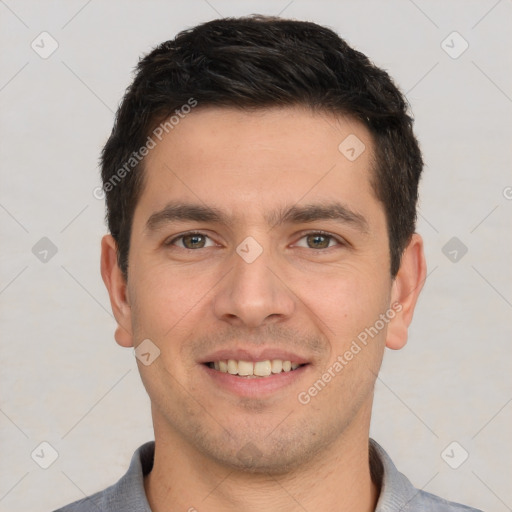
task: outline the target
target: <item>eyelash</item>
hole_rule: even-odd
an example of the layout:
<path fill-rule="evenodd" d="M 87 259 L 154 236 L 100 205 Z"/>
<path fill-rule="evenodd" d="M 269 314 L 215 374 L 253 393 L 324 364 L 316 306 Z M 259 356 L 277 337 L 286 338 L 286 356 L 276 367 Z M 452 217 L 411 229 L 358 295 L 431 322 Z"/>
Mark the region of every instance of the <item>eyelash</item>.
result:
<path fill-rule="evenodd" d="M 299 240 L 308 236 L 313 235 L 321 235 L 335 240 L 341 246 L 348 245 L 345 241 L 334 235 L 328 232 L 318 230 L 314 231 L 303 233 Z M 168 247 L 173 246 L 175 242 L 187 236 L 192 235 L 197 235 L 212 239 L 204 233 L 197 231 L 190 231 L 177 236 L 170 240 L 166 242 L 164 242 L 164 246 Z M 334 246 L 316 250 L 315 252 L 326 251 L 334 248 Z M 183 247 L 179 248 L 190 251 L 195 251 L 205 248 L 194 249 L 190 249 Z"/>

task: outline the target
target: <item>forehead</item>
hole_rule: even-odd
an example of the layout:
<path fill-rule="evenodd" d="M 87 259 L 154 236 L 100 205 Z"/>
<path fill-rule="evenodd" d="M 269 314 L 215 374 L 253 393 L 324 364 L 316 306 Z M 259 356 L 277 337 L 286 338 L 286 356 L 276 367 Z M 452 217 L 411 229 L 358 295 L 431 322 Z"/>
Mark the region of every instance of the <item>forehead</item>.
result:
<path fill-rule="evenodd" d="M 154 211 L 162 208 L 172 199 L 204 204 L 224 211 L 235 217 L 268 219 L 268 211 L 303 202 L 307 203 L 334 202 L 352 203 L 352 210 L 356 212 L 364 208 L 369 216 L 379 213 L 380 205 L 374 196 L 370 183 L 373 154 L 373 140 L 365 126 L 351 118 L 310 112 L 299 108 L 278 108 L 250 111 L 222 108 L 196 108 L 165 134 L 147 156 L 144 165 L 145 185 L 136 209 L 147 218 Z"/>

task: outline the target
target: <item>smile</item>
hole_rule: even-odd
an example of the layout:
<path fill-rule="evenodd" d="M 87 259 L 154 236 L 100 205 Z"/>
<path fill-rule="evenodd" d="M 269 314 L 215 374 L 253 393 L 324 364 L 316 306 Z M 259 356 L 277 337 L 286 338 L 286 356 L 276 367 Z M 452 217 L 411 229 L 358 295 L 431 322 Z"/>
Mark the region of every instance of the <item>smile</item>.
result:
<path fill-rule="evenodd" d="M 209 368 L 214 369 L 220 372 L 242 377 L 253 378 L 269 377 L 273 374 L 279 374 L 283 372 L 291 372 L 302 366 L 298 363 L 287 360 L 282 360 L 278 359 L 258 361 L 254 362 L 250 361 L 229 359 L 227 360 L 222 360 L 206 363 Z"/>

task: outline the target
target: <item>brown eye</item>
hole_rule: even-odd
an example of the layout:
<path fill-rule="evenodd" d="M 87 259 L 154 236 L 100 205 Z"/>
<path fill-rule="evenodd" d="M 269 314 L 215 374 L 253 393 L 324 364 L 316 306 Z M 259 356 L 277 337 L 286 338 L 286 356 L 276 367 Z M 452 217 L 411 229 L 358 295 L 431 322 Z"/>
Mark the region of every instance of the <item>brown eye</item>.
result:
<path fill-rule="evenodd" d="M 306 235 L 308 246 L 312 248 L 323 249 L 328 247 L 330 242 L 332 238 L 329 235 L 317 234 Z"/>
<path fill-rule="evenodd" d="M 165 243 L 166 246 L 173 246 L 175 245 L 181 248 L 188 249 L 201 249 L 207 247 L 207 241 L 209 238 L 208 236 L 201 233 L 196 233 L 187 233 L 179 236 Z"/>
<path fill-rule="evenodd" d="M 190 234 L 182 237 L 184 246 L 189 249 L 193 249 L 200 248 L 204 247 L 205 242 L 205 238 L 203 235 L 197 234 Z"/>
<path fill-rule="evenodd" d="M 310 249 L 316 249 L 320 250 L 329 249 L 337 245 L 340 246 L 344 246 L 345 245 L 342 240 L 338 239 L 335 235 L 320 231 L 314 232 L 306 233 L 301 237 L 300 241 L 297 245 L 300 247 Z M 333 244 L 330 242 L 336 242 Z"/>

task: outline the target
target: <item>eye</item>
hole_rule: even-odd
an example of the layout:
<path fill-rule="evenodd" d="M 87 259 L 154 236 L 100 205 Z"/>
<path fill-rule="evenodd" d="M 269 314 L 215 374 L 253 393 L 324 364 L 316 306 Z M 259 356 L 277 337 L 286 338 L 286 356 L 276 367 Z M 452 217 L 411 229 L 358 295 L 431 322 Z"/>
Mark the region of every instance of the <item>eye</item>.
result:
<path fill-rule="evenodd" d="M 178 236 L 164 243 L 165 246 L 176 246 L 181 248 L 190 250 L 208 248 L 206 247 L 216 246 L 206 234 L 199 232 L 189 232 Z M 322 250 L 330 248 L 336 245 L 345 245 L 344 241 L 329 233 L 321 231 L 314 231 L 303 235 L 300 240 L 306 239 L 306 245 L 302 245 L 303 248 L 318 249 Z M 210 245 L 206 245 L 208 240 L 210 241 Z"/>
<path fill-rule="evenodd" d="M 333 235 L 322 231 L 317 231 L 308 233 L 302 236 L 300 240 L 306 239 L 306 248 L 321 249 L 326 249 L 332 247 L 330 242 L 337 242 L 338 245 L 345 245 L 342 241 Z"/>
<path fill-rule="evenodd" d="M 197 232 L 190 232 L 178 236 L 164 243 L 165 246 L 169 246 L 176 245 L 181 248 L 188 249 L 201 249 L 206 247 L 206 240 L 210 238 L 203 233 Z M 180 242 L 177 245 L 176 242 Z"/>

